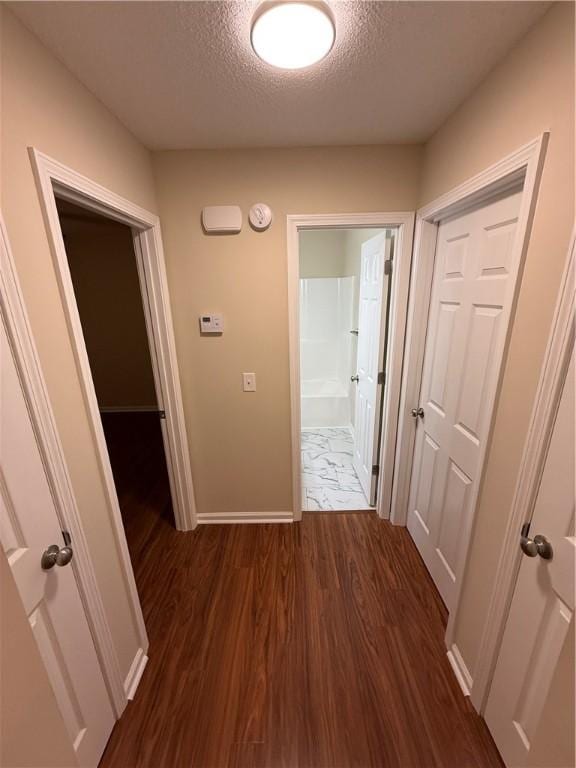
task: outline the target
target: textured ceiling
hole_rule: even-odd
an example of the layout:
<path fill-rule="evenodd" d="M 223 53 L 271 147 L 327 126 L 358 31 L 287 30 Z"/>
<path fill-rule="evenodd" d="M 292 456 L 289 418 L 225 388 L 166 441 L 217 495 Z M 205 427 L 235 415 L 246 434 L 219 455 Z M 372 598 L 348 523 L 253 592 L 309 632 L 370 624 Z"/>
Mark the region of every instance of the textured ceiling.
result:
<path fill-rule="evenodd" d="M 550 3 L 530 2 L 330 2 L 336 20 L 337 44 L 325 60 L 306 71 L 280 72 L 259 61 L 249 46 L 250 21 L 257 1 L 240 2 L 11 2 L 11 9 L 126 126 L 149 148 L 284 146 L 418 142 L 428 138 L 513 45 L 543 13 Z"/>

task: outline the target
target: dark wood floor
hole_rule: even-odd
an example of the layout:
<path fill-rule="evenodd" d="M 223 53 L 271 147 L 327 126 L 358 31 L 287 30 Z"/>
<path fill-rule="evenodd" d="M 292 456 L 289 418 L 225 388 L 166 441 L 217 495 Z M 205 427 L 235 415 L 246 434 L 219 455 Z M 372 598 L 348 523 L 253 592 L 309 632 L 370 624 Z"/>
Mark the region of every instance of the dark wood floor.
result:
<path fill-rule="evenodd" d="M 139 537 L 160 516 L 173 525 L 173 517 L 168 474 L 167 470 L 159 414 L 152 412 L 127 412 L 113 413 L 105 412 L 101 416 L 109 455 L 129 546 L 133 543 L 137 545 Z"/>
<path fill-rule="evenodd" d="M 176 533 L 167 514 L 140 500 L 137 515 L 127 510 L 129 543 L 150 640 L 150 659 L 135 698 L 115 728 L 101 764 L 102 768 L 226 768 L 295 768 L 396 767 L 502 768 L 500 758 L 485 726 L 460 691 L 447 660 L 443 639 L 447 615 L 407 532 L 379 521 L 374 514 L 308 514 L 300 525 L 203 526 L 193 533 Z"/>

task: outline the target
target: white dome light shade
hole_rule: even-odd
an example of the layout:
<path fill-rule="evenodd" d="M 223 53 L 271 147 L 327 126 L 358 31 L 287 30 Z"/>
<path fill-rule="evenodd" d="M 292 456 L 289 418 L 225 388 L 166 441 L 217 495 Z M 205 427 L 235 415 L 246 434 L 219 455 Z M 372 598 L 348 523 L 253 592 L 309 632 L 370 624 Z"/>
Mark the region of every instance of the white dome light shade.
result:
<path fill-rule="evenodd" d="M 253 23 L 251 39 L 254 50 L 261 59 L 277 68 L 288 69 L 302 69 L 319 61 L 327 55 L 331 49 L 335 38 L 335 30 L 331 17 L 317 4 L 313 5 L 302 2 L 287 2 L 271 6 L 260 14 Z"/>

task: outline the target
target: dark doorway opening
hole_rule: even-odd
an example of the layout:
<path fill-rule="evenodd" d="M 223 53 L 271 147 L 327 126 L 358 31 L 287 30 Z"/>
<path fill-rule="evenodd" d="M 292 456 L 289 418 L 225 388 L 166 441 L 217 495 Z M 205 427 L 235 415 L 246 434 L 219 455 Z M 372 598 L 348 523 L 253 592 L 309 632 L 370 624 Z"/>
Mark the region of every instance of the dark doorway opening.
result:
<path fill-rule="evenodd" d="M 130 227 L 57 197 L 57 206 L 77 305 L 97 400 L 131 558 L 136 571 L 152 524 L 175 526 L 162 425 L 162 412 L 159 408 L 154 379 L 152 356 L 146 325 L 144 300 Z"/>

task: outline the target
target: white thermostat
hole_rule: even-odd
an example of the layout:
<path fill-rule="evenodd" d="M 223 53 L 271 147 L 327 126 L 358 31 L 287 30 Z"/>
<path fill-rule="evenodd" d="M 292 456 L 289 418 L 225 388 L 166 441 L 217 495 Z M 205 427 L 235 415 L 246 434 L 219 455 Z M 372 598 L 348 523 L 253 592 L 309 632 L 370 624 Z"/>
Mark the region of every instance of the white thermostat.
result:
<path fill-rule="evenodd" d="M 256 203 L 250 208 L 249 215 L 249 220 L 251 225 L 255 230 L 260 231 L 266 230 L 270 225 L 272 221 L 272 211 L 268 205 L 261 203 Z"/>
<path fill-rule="evenodd" d="M 222 315 L 218 314 L 206 314 L 200 316 L 199 320 L 201 333 L 214 334 L 222 334 L 224 327 Z"/>

